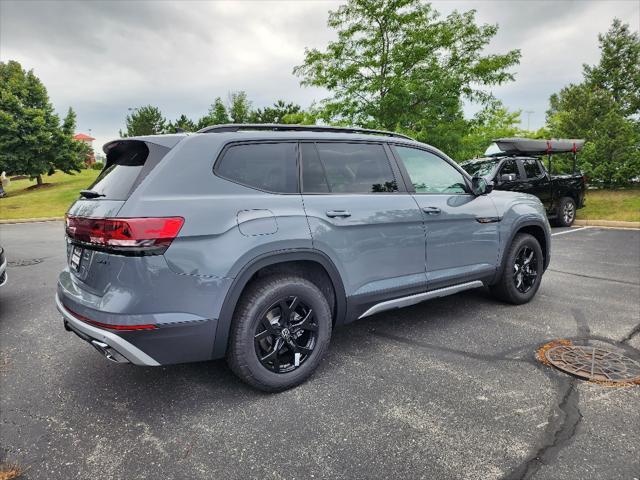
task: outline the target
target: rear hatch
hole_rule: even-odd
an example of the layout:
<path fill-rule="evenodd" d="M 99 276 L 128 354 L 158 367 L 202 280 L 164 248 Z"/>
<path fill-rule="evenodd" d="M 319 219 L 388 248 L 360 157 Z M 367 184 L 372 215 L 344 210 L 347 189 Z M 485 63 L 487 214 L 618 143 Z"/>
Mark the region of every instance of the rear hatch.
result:
<path fill-rule="evenodd" d="M 68 210 L 66 221 L 68 267 L 73 276 L 84 284 L 92 294 L 102 296 L 127 259 L 152 255 L 162 255 L 183 224 L 181 218 L 117 218 L 118 213 L 131 194 L 171 149 L 180 139 L 158 137 L 166 145 L 162 145 L 143 139 L 123 139 L 106 144 L 104 150 L 107 155 L 105 166 L 94 183 L 84 191 L 84 197 L 79 198 Z"/>

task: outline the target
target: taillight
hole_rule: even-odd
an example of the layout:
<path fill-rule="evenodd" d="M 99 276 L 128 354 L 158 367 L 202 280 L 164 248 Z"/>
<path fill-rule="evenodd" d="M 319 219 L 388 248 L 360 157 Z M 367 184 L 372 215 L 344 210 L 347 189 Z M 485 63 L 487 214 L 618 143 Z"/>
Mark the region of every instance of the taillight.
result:
<path fill-rule="evenodd" d="M 154 324 L 144 324 L 126 325 L 122 325 L 110 324 L 96 321 L 89 318 L 85 316 L 81 315 L 70 309 L 65 305 L 65 308 L 76 318 L 86 323 L 105 329 L 120 331 L 152 330 L 159 328 Z"/>
<path fill-rule="evenodd" d="M 164 253 L 179 232 L 184 222 L 183 217 L 139 218 L 95 218 L 66 215 L 66 233 L 73 242 L 98 249 L 126 255 L 158 255 Z"/>

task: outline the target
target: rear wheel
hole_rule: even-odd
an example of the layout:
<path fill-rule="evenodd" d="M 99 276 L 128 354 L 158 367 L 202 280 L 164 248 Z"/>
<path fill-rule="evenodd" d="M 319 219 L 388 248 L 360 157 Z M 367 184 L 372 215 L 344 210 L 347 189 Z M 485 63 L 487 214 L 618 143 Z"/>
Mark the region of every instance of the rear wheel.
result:
<path fill-rule="evenodd" d="M 540 285 L 543 272 L 543 257 L 542 250 L 538 241 L 535 237 L 529 234 L 519 233 L 515 237 L 511 245 L 505 254 L 504 264 L 500 279 L 491 288 L 492 293 L 501 300 L 514 304 L 523 304 L 529 302 L 535 295 Z"/>
<path fill-rule="evenodd" d="M 237 376 L 247 383 L 260 390 L 272 392 L 288 389 L 305 381 L 318 366 L 329 343 L 332 329 L 331 311 L 327 300 L 317 286 L 303 278 L 287 275 L 273 275 L 255 281 L 243 294 L 235 313 L 231 329 L 229 351 L 227 357 L 228 364 Z"/>
<path fill-rule="evenodd" d="M 556 226 L 563 227 L 570 227 L 574 223 L 576 214 L 576 203 L 572 198 L 568 197 L 564 197 L 560 199 L 557 211 L 557 215 L 554 222 Z"/>

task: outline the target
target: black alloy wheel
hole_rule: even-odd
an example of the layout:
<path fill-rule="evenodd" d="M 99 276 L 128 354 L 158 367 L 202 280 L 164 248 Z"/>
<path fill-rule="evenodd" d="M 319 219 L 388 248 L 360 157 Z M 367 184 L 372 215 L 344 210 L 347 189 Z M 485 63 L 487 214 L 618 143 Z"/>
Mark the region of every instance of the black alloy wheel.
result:
<path fill-rule="evenodd" d="M 256 328 L 254 339 L 255 352 L 261 364 L 269 370 L 275 373 L 288 373 L 300 367 L 311 355 L 316 345 L 318 328 L 315 318 L 313 309 L 297 296 L 292 296 L 280 299 L 267 308 Z"/>
<path fill-rule="evenodd" d="M 524 233 L 518 233 L 504 253 L 503 267 L 495 283 L 489 286 L 493 295 L 506 302 L 518 305 L 529 302 L 536 294 L 541 284 L 542 276 L 544 272 L 544 257 L 542 249 L 538 240 L 530 234 Z"/>
<path fill-rule="evenodd" d="M 538 269 L 536 253 L 532 247 L 524 244 L 520 249 L 516 255 L 514 264 L 513 279 L 516 289 L 521 293 L 525 294 L 535 285 L 538 274 Z"/>
<path fill-rule="evenodd" d="M 263 391 L 276 392 L 291 388 L 307 380 L 319 365 L 329 344 L 332 330 L 332 309 L 328 299 L 316 284 L 300 276 L 284 273 L 274 274 L 257 278 L 246 287 L 238 302 L 231 325 L 227 361 L 234 373 L 245 382 Z"/>

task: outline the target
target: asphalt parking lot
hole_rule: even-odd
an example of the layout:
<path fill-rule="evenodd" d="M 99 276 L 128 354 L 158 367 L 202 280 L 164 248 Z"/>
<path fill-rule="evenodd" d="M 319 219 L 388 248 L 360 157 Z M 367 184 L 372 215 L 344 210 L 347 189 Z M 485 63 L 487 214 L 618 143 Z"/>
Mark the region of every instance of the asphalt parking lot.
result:
<path fill-rule="evenodd" d="M 640 479 L 640 386 L 608 387 L 572 378 L 535 361 L 535 348 L 555 338 L 606 346 L 640 360 L 640 231 L 594 228 L 554 230 L 552 261 L 537 296 L 530 304 L 516 307 L 498 303 L 481 289 L 370 317 L 335 331 L 325 361 L 307 384 L 277 395 L 256 392 L 235 379 L 223 361 L 150 368 L 111 364 L 72 334 L 65 331 L 53 301 L 57 274 L 66 261 L 61 222 L 0 226 L 0 241 L 11 261 L 8 284 L 0 290 L 0 460 L 21 465 L 28 479 L 69 479 L 402 478 L 464 479 L 533 478 L 546 479 Z M 19 260 L 41 260 L 21 267 Z"/>

